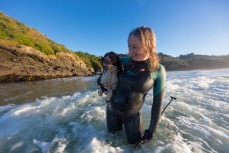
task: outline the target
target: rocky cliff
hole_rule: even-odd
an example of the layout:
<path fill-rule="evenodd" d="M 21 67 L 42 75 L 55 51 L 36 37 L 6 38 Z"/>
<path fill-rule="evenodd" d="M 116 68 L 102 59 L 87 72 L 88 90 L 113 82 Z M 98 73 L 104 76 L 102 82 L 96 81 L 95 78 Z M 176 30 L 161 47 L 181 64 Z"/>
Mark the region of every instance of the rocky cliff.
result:
<path fill-rule="evenodd" d="M 83 76 L 93 75 L 93 70 L 87 67 L 85 63 L 78 56 L 73 53 L 58 53 L 55 55 L 47 55 L 30 47 L 26 46 L 20 45 L 16 47 L 11 47 L 0 44 L 0 82 L 24 81 L 28 81 L 45 79 L 49 79 L 62 77 Z"/>

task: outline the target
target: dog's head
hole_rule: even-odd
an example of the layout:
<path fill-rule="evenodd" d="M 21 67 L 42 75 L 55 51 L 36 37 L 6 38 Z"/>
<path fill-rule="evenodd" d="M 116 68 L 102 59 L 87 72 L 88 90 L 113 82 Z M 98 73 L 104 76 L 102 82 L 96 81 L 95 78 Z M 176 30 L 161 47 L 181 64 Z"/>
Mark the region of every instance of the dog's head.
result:
<path fill-rule="evenodd" d="M 119 58 L 117 54 L 113 52 L 109 52 L 105 54 L 102 60 L 102 65 L 105 66 L 114 65 L 112 66 L 117 66 L 118 62 L 119 62 Z"/>
<path fill-rule="evenodd" d="M 109 69 L 113 67 L 116 67 L 120 73 L 123 69 L 121 65 L 121 63 L 119 59 L 119 56 L 115 53 L 112 51 L 107 53 L 106 53 L 102 59 L 102 64 L 104 69 Z"/>

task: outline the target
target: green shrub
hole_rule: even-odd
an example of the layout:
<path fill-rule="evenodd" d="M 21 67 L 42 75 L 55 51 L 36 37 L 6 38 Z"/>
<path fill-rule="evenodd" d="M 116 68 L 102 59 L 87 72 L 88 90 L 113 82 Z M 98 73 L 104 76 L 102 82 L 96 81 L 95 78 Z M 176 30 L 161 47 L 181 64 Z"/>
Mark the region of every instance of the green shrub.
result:
<path fill-rule="evenodd" d="M 93 68 L 95 72 L 97 72 L 101 71 L 102 67 L 101 62 L 101 57 L 98 57 L 94 55 L 91 55 L 87 53 L 85 53 L 81 51 L 78 51 L 74 53 L 79 56 L 81 58 L 82 58 L 85 63 L 89 68 Z"/>

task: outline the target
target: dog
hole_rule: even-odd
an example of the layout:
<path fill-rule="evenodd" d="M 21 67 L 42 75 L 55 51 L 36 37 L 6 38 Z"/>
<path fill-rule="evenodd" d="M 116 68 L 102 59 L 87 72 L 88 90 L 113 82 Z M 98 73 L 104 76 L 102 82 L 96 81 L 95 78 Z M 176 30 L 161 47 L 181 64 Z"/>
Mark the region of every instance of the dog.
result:
<path fill-rule="evenodd" d="M 117 54 L 111 51 L 105 54 L 102 59 L 102 64 L 103 70 L 97 81 L 98 89 L 98 93 L 100 97 L 101 95 L 102 97 L 103 93 L 107 96 L 106 97 L 105 99 L 107 103 L 108 102 L 111 100 L 113 93 L 117 85 L 118 81 L 118 80 L 117 76 L 118 72 L 122 70 L 121 65 L 119 58 Z"/>

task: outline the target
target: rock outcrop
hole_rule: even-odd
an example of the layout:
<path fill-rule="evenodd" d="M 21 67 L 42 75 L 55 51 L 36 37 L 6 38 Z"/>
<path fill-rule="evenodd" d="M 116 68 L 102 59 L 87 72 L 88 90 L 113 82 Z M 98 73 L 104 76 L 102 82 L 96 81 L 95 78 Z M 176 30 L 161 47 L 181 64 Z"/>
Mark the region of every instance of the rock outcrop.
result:
<path fill-rule="evenodd" d="M 24 81 L 28 81 L 45 79 L 49 79 L 62 77 L 83 76 L 93 75 L 94 73 L 92 69 L 89 69 L 86 65 L 78 56 L 73 53 L 59 53 L 55 56 L 51 55 L 50 56 L 46 55 L 41 52 L 36 50 L 33 48 L 21 45 L 17 47 L 13 47 L 5 46 L 0 44 L 0 82 L 7 82 Z"/>

